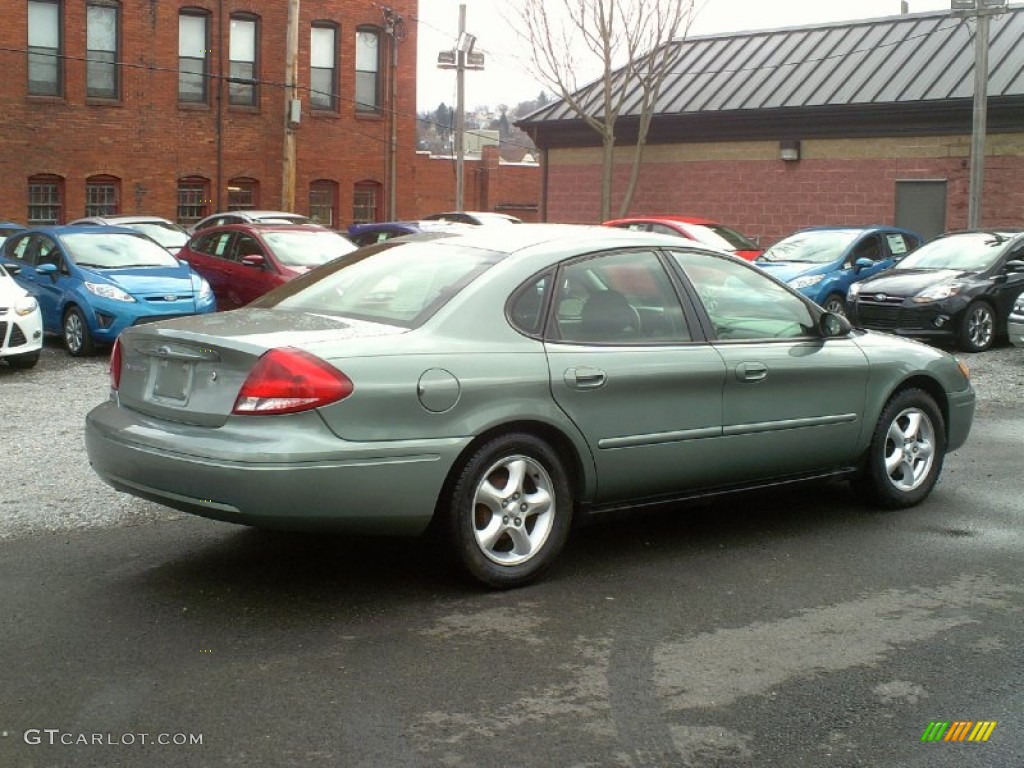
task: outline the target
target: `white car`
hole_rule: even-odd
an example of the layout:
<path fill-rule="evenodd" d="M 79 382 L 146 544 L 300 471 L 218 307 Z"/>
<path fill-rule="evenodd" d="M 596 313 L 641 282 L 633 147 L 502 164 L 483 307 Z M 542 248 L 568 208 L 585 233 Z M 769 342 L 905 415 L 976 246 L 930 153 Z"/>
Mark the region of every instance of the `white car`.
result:
<path fill-rule="evenodd" d="M 0 264 L 0 359 L 5 359 L 12 368 L 32 368 L 38 361 L 43 343 L 42 318 L 38 302 L 12 279 L 8 271 L 11 267 Z"/>
<path fill-rule="evenodd" d="M 1024 347 L 1024 294 L 1021 294 L 1016 300 L 1008 318 L 1007 325 L 1007 330 L 1010 342 L 1014 345 Z"/>

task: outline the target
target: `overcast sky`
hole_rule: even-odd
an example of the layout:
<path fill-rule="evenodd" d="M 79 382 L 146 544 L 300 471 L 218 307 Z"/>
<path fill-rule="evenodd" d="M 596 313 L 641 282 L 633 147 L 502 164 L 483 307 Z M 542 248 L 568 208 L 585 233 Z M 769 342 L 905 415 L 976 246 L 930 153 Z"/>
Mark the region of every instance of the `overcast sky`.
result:
<path fill-rule="evenodd" d="M 485 71 L 468 71 L 465 76 L 467 109 L 486 105 L 492 108 L 501 103 L 513 105 L 536 97 L 544 87 L 529 76 L 522 61 L 526 49 L 497 9 L 514 4 L 519 0 L 419 0 L 418 111 L 433 110 L 442 102 L 452 106 L 456 101 L 456 76 L 454 70 L 439 70 L 436 65 L 438 51 L 451 49 L 457 36 L 460 3 L 466 4 L 466 30 L 477 37 L 476 50 L 485 52 Z M 700 9 L 690 33 L 694 35 L 795 26 L 814 23 L 883 17 L 901 13 L 901 0 L 734 0 L 698 0 Z M 950 0 L 909 0 L 910 13 L 950 9 Z"/>

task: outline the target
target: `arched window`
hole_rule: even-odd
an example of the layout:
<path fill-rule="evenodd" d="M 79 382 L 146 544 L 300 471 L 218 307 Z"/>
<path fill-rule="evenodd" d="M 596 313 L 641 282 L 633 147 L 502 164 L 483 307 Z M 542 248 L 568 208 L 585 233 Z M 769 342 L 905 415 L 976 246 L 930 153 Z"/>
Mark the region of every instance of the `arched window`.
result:
<path fill-rule="evenodd" d="M 254 178 L 239 178 L 231 179 L 228 183 L 228 210 L 252 210 L 258 208 L 259 196 L 259 184 Z"/>
<path fill-rule="evenodd" d="M 338 220 L 337 213 L 338 186 L 335 181 L 320 179 L 311 182 L 309 193 L 309 216 L 317 223 L 323 226 L 335 228 Z"/>
<path fill-rule="evenodd" d="M 352 219 L 353 223 L 371 223 L 379 220 L 378 214 L 382 192 L 382 185 L 376 181 L 366 180 L 356 183 L 354 187 L 353 204 L 353 214 Z"/>
<path fill-rule="evenodd" d="M 372 27 L 359 27 L 356 34 L 356 68 L 355 99 L 357 112 L 379 112 L 381 107 L 381 84 L 382 36 L 379 29 Z"/>
<path fill-rule="evenodd" d="M 59 224 L 63 221 L 64 195 L 64 180 L 59 176 L 48 174 L 34 175 L 28 179 L 28 204 L 27 223 L 31 226 Z"/>
<path fill-rule="evenodd" d="M 98 175 L 86 178 L 86 198 L 85 213 L 86 217 L 114 215 L 120 212 L 120 179 L 112 176 Z"/>
<path fill-rule="evenodd" d="M 229 104 L 253 106 L 258 105 L 258 45 L 259 21 L 257 16 L 239 13 L 231 15 L 230 26 L 230 63 Z"/>
<path fill-rule="evenodd" d="M 209 180 L 202 177 L 192 176 L 178 179 L 178 201 L 177 222 L 184 227 L 192 226 L 210 213 L 209 206 Z"/>

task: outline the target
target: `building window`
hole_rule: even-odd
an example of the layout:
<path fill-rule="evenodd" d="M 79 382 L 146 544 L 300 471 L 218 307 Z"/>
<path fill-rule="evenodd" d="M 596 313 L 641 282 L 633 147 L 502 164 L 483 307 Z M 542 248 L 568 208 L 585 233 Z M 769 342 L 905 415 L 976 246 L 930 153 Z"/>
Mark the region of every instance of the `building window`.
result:
<path fill-rule="evenodd" d="M 337 111 L 337 28 L 332 24 L 314 23 L 311 32 L 310 104 L 312 108 L 316 109 Z"/>
<path fill-rule="evenodd" d="M 364 181 L 356 184 L 354 189 L 353 208 L 353 223 L 371 223 L 379 220 L 378 215 L 381 186 L 378 182 Z"/>
<path fill-rule="evenodd" d="M 209 181 L 200 177 L 189 177 L 178 180 L 178 205 L 177 222 L 184 227 L 190 227 L 208 215 L 209 190 Z"/>
<path fill-rule="evenodd" d="M 28 0 L 28 93 L 32 95 L 62 95 L 61 61 L 62 50 L 61 7 L 59 0 Z"/>
<path fill-rule="evenodd" d="M 228 210 L 252 210 L 257 207 L 258 197 L 258 184 L 255 180 L 249 179 L 234 179 L 229 181 L 228 192 Z"/>
<path fill-rule="evenodd" d="M 380 110 L 380 47 L 381 36 L 378 30 L 364 28 L 357 31 L 356 40 L 356 79 L 355 88 L 356 110 L 362 112 L 375 112 Z"/>
<path fill-rule="evenodd" d="M 337 196 L 337 183 L 327 180 L 318 180 L 310 183 L 309 200 L 310 218 L 317 223 L 326 227 L 334 228 L 337 220 L 336 214 Z"/>
<path fill-rule="evenodd" d="M 87 7 L 87 96 L 93 98 L 117 99 L 119 94 L 118 69 L 119 5 L 104 0 L 92 0 Z"/>
<path fill-rule="evenodd" d="M 101 176 L 99 177 L 92 177 L 86 180 L 86 199 L 85 216 L 106 216 L 119 213 L 119 196 L 120 181 L 113 177 Z"/>
<path fill-rule="evenodd" d="M 206 15 L 197 11 L 182 11 L 179 15 L 179 102 L 207 103 L 207 75 L 209 71 L 209 47 Z"/>
<path fill-rule="evenodd" d="M 30 226 L 49 225 L 61 223 L 63 206 L 63 180 L 56 176 L 43 175 L 29 178 L 28 183 L 28 211 L 27 222 Z"/>
<path fill-rule="evenodd" d="M 230 64 L 229 103 L 237 105 L 257 105 L 256 79 L 257 75 L 257 20 L 251 17 L 241 16 L 232 16 L 230 23 Z"/>

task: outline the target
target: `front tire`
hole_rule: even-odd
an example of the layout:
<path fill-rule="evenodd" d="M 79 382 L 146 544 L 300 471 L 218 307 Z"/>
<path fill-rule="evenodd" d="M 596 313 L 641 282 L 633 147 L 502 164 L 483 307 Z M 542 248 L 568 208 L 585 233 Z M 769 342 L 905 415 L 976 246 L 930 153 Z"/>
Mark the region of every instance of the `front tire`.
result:
<path fill-rule="evenodd" d="M 84 315 L 78 307 L 72 306 L 65 313 L 63 324 L 63 333 L 65 345 L 70 355 L 80 357 L 91 355 L 95 348 L 91 333 Z"/>
<path fill-rule="evenodd" d="M 498 436 L 479 446 L 462 468 L 452 487 L 445 519 L 445 533 L 461 568 L 474 579 L 488 586 L 501 589 L 519 587 L 531 581 L 551 565 L 567 539 L 573 509 L 572 494 L 563 462 L 552 447 L 534 435 L 522 432 Z"/>
<path fill-rule="evenodd" d="M 989 349 L 994 341 L 996 320 L 994 311 L 990 305 L 982 301 L 975 301 L 970 304 L 965 311 L 959 331 L 959 343 L 962 350 L 968 352 L 980 352 Z"/>
<path fill-rule="evenodd" d="M 822 306 L 828 312 L 844 317 L 846 316 L 845 307 L 845 299 L 840 293 L 833 293 L 828 296 Z"/>
<path fill-rule="evenodd" d="M 921 389 L 908 389 L 895 394 L 885 406 L 874 430 L 863 474 L 855 483 L 855 488 L 871 503 L 883 509 L 896 509 L 914 506 L 922 501 L 929 495 L 940 475 L 945 453 L 945 429 L 942 416 L 933 398 Z"/>

